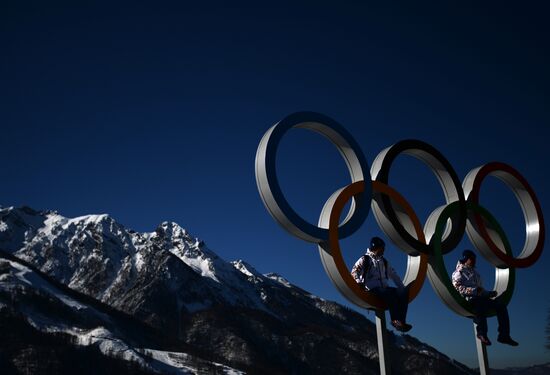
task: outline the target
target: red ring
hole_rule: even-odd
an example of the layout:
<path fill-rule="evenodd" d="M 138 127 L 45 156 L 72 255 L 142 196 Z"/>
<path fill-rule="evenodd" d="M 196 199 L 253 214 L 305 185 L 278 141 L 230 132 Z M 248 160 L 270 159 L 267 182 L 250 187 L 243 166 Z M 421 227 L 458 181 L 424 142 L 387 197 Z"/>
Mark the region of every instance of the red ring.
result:
<path fill-rule="evenodd" d="M 512 186 L 513 182 L 519 183 L 527 193 L 535 210 L 538 236 L 536 246 L 532 247 L 529 240 L 530 233 L 528 231 L 525 244 L 521 253 L 517 258 L 510 256 L 493 241 L 481 216 L 477 213 L 472 213 L 474 228 L 497 258 L 504 262 L 501 266 L 523 268 L 529 267 L 537 261 L 541 254 L 543 249 L 545 234 L 545 226 L 541 207 L 533 190 L 527 181 L 517 170 L 506 164 L 498 162 L 492 162 L 470 172 L 463 183 L 468 186 L 464 186 L 465 192 L 467 199 L 476 204 L 479 204 L 479 197 L 481 185 L 485 177 L 492 175 L 502 180 L 517 196 L 527 221 L 527 226 L 529 226 L 529 218 L 526 216 L 534 212 L 525 212 L 529 209 L 524 207 L 524 203 L 516 187 Z M 511 177 L 516 181 L 511 182 L 507 179 Z M 470 193 L 465 191 L 470 188 Z M 469 181 L 473 178 L 473 182 Z"/>

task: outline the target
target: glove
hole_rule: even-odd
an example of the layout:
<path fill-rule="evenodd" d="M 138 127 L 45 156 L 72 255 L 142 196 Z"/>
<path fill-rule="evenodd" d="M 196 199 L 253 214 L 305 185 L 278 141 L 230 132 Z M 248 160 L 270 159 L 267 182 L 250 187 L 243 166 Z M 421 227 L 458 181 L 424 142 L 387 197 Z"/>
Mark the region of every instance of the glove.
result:
<path fill-rule="evenodd" d="M 484 290 L 481 292 L 481 296 L 487 298 L 493 298 L 497 296 L 497 292 L 495 291 L 490 291 Z"/>

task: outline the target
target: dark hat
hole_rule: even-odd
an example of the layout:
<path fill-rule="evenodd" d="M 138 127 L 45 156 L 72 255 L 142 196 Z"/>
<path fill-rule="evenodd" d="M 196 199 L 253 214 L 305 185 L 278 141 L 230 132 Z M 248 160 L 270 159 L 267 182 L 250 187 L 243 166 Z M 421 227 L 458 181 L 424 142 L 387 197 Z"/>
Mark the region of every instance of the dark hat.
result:
<path fill-rule="evenodd" d="M 468 259 L 476 259 L 476 255 L 473 251 L 469 250 L 464 250 L 462 254 L 462 258 L 460 260 L 461 263 L 465 263 Z"/>
<path fill-rule="evenodd" d="M 385 243 L 381 238 L 377 237 L 373 237 L 371 240 L 370 247 L 370 249 L 379 248 L 385 248 Z"/>

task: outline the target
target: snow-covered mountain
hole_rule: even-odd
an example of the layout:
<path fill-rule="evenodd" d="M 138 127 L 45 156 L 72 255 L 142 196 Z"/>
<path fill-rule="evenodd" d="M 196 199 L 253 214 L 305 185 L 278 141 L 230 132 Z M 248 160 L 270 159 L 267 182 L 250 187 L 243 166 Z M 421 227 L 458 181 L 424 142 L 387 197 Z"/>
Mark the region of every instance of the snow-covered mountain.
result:
<path fill-rule="evenodd" d="M 313 296 L 276 274 L 262 275 L 243 260 L 227 262 L 177 224 L 170 222 L 161 223 L 152 233 L 139 233 L 127 229 L 108 215 L 88 215 L 70 219 L 51 211 L 36 211 L 27 207 L 17 208 L 0 208 L 0 320 L 3 331 L 13 335 L 13 345 L 9 339 L 0 344 L 0 367 L 14 369 L 34 363 L 47 367 L 49 362 L 39 362 L 32 354 L 45 356 L 33 342 L 52 341 L 63 347 L 64 352 L 94 359 L 94 364 L 129 371 L 180 373 L 378 373 L 376 334 L 373 324 L 363 316 L 341 305 Z M 469 374 L 471 370 L 408 335 L 391 336 L 393 373 L 422 374 Z M 87 371 L 82 365 L 53 356 L 52 363 L 62 372 Z M 12 327 L 26 333 L 21 337 Z"/>

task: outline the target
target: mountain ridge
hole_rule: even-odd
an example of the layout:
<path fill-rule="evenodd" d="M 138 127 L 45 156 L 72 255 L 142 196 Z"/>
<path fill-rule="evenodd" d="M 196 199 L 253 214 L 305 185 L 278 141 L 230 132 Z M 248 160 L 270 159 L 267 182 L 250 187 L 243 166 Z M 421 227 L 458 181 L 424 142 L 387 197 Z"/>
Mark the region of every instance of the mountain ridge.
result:
<path fill-rule="evenodd" d="M 5 311 L 18 314 L 40 332 L 54 332 L 66 334 L 79 345 L 98 347 L 103 354 L 113 353 L 154 372 L 196 373 L 199 367 L 222 373 L 331 373 L 344 370 L 348 373 L 378 373 L 378 359 L 374 324 L 360 314 L 348 308 L 315 296 L 288 282 L 282 275 L 260 273 L 244 260 L 226 261 L 176 223 L 163 221 L 153 232 L 140 233 L 127 229 L 108 215 L 88 215 L 70 219 L 51 211 L 9 207 L 0 209 L 0 246 L 6 259 L 5 271 L 0 277 L 0 303 Z M 429 374 L 435 373 L 470 374 L 471 370 L 411 336 L 397 336 L 390 332 L 390 345 L 395 362 L 394 373 Z M 46 298 L 43 310 L 36 306 L 40 298 Z M 42 276 L 49 284 L 48 289 L 37 281 Z M 152 329 L 141 339 L 134 334 Z M 98 305 L 105 316 L 93 312 Z M 58 288 L 58 295 L 52 291 L 51 286 Z"/>

